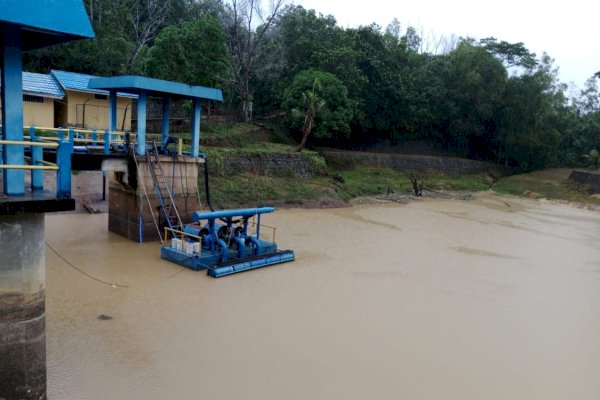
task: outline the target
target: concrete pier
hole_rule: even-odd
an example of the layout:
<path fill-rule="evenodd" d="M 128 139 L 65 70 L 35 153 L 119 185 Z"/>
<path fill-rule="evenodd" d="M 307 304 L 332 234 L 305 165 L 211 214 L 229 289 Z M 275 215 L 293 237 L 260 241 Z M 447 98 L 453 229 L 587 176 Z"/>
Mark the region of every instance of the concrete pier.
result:
<path fill-rule="evenodd" d="M 8 216 L 0 216 L 0 241 L 2 245 L 2 253 L 0 257 L 0 399 L 44 399 L 46 394 L 46 364 L 45 311 L 45 225 L 44 214 L 22 213 Z"/>
<path fill-rule="evenodd" d="M 159 240 L 159 238 L 144 191 L 145 186 L 152 209 L 157 220 L 164 222 L 164 217 L 160 208 L 160 202 L 145 157 L 138 157 L 139 174 L 131 159 L 126 173 L 120 172 L 111 172 L 109 182 L 109 213 L 108 230 L 138 242 L 152 241 Z M 198 178 L 198 164 L 203 163 L 204 159 L 166 156 L 161 156 L 161 164 L 169 187 L 172 191 L 174 201 L 183 223 L 189 222 L 193 213 L 199 209 L 197 184 Z M 167 196 L 162 183 L 163 195 Z"/>

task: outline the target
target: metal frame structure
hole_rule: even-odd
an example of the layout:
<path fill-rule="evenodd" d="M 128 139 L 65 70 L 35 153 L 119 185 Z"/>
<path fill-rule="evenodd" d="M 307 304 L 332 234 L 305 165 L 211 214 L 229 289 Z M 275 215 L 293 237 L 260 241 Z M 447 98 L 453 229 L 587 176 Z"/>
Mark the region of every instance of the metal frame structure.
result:
<path fill-rule="evenodd" d="M 25 161 L 25 146 L 38 147 L 37 142 L 25 142 L 23 128 L 23 101 L 22 58 L 25 51 L 74 40 L 90 38 L 95 36 L 81 0 L 62 0 L 60 4 L 41 0 L 31 0 L 26 3 L 18 0 L 1 0 L 0 5 L 0 56 L 2 112 L 2 146 L 3 194 L 10 196 L 25 196 L 24 170 L 39 170 L 40 165 L 27 165 Z M 70 183 L 68 188 L 59 188 L 57 195 L 70 197 Z M 58 169 L 64 168 L 70 175 L 70 165 L 60 165 L 65 161 L 60 159 Z"/>
<path fill-rule="evenodd" d="M 192 122 L 192 134 L 191 157 L 196 158 L 200 155 L 201 100 L 223 101 L 223 96 L 220 89 L 189 85 L 182 83 L 137 76 L 115 76 L 117 77 L 91 79 L 88 85 L 91 89 L 109 90 L 109 130 L 116 130 L 116 92 L 123 92 L 134 93 L 138 95 L 138 105 L 137 110 L 138 116 L 136 154 L 144 157 L 146 153 L 146 128 L 147 96 L 163 98 L 162 149 L 166 148 L 169 132 L 169 125 L 170 107 L 172 99 L 188 99 L 193 101 Z"/>

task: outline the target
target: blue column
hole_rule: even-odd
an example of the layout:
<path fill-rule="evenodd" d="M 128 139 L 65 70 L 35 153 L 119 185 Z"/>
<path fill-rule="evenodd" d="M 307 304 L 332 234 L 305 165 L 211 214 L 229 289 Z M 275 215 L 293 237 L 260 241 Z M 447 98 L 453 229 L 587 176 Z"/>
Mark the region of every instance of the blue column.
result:
<path fill-rule="evenodd" d="M 71 144 L 66 140 L 60 140 L 57 152 L 57 163 L 59 167 L 59 170 L 57 174 L 57 198 L 71 198 Z"/>
<path fill-rule="evenodd" d="M 31 186 L 32 190 L 43 190 L 43 184 L 44 170 L 31 170 Z M 43 148 L 38 146 L 31 146 L 31 153 L 32 165 L 38 165 L 38 162 L 43 160 Z M 42 140 L 36 138 L 33 133 L 31 141 L 34 142 L 39 142 Z"/>
<path fill-rule="evenodd" d="M 117 98 L 116 91 L 111 90 L 109 96 L 109 121 L 108 127 L 111 132 L 117 130 Z"/>
<path fill-rule="evenodd" d="M 31 186 L 32 190 L 43 190 L 43 182 L 44 172 L 41 170 L 31 170 Z M 38 165 L 38 162 L 43 160 L 43 147 L 33 146 L 31 148 L 31 153 L 32 165 Z M 35 127 L 32 125 L 29 130 L 30 140 L 32 142 L 40 142 L 41 140 L 36 137 L 35 131 Z"/>
<path fill-rule="evenodd" d="M 110 135 L 109 130 L 105 130 L 104 135 L 104 153 L 105 155 L 110 153 Z"/>
<path fill-rule="evenodd" d="M 197 158 L 199 153 L 200 143 L 200 136 L 201 114 L 201 104 L 199 99 L 194 99 L 193 103 L 192 126 L 192 147 L 191 154 L 193 158 Z"/>
<path fill-rule="evenodd" d="M 145 93 L 141 92 L 138 97 L 138 101 L 137 112 L 138 116 L 137 125 L 136 152 L 138 156 L 144 156 L 146 149 L 146 113 L 147 97 Z"/>
<path fill-rule="evenodd" d="M 162 146 L 163 152 L 166 152 L 167 142 L 169 134 L 169 129 L 170 109 L 171 99 L 168 97 L 163 97 L 163 110 L 162 133 Z"/>
<path fill-rule="evenodd" d="M 74 151 L 75 135 L 74 128 L 69 128 L 69 132 L 68 136 L 70 144 L 71 153 L 75 152 Z"/>
<path fill-rule="evenodd" d="M 20 27 L 5 23 L 3 27 L 2 43 L 0 43 L 1 73 L 2 129 L 2 136 L 3 140 L 23 141 L 23 134 L 22 67 L 21 32 Z M 4 170 L 3 188 L 6 195 L 24 195 L 24 170 Z M 4 164 L 17 165 L 24 165 L 24 146 L 5 145 L 2 154 Z"/>

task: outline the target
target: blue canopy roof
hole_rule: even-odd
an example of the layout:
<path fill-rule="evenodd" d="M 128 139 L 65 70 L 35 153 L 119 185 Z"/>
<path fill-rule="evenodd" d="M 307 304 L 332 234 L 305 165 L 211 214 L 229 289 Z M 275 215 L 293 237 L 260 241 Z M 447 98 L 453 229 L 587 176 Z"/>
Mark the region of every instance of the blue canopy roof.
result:
<path fill-rule="evenodd" d="M 23 50 L 30 50 L 73 40 L 95 37 L 85 9 L 81 0 L 0 0 L 0 25 L 9 24 L 20 26 L 23 34 L 22 39 Z"/>
<path fill-rule="evenodd" d="M 92 75 L 56 70 L 52 70 L 51 73 L 64 89 L 99 94 L 108 95 L 110 91 L 99 89 L 94 89 L 89 87 L 89 82 L 93 79 L 98 79 L 98 77 Z M 137 98 L 137 95 L 130 93 L 122 92 L 118 92 L 117 95 L 123 97 Z"/>
<path fill-rule="evenodd" d="M 223 96 L 221 90 L 213 88 L 198 86 L 194 86 L 182 83 L 162 80 L 139 76 L 118 76 L 107 78 L 95 78 L 90 80 L 88 88 L 122 90 L 133 93 L 139 93 L 143 92 L 149 95 L 161 97 L 165 96 L 189 98 L 190 99 L 202 99 L 219 101 L 223 101 Z"/>

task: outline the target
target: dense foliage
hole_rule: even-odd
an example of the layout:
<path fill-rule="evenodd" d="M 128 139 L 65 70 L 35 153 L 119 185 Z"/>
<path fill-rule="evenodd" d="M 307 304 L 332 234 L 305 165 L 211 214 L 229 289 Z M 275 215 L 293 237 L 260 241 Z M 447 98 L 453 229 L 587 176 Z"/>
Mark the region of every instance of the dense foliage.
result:
<path fill-rule="evenodd" d="M 431 52 L 412 26 L 403 30 L 396 19 L 385 30 L 376 25 L 347 28 L 340 27 L 332 16 L 323 16 L 299 6 L 285 5 L 284 0 L 270 1 L 271 8 L 263 7 L 258 0 L 84 0 L 97 35 L 95 40 L 54 47 L 31 53 L 25 59 L 28 70 L 45 71 L 54 68 L 104 75 L 134 73 L 197 84 L 222 87 L 226 95 L 225 112 L 239 111 L 239 117 L 248 120 L 257 114 L 273 114 L 282 110 L 289 111 L 287 122 L 292 133 L 300 133 L 302 125 L 290 112 L 301 107 L 300 98 L 309 94 L 315 80 L 319 80 L 321 89 L 311 94 L 324 100 L 324 107 L 315 116 L 308 144 L 355 148 L 367 148 L 374 145 L 393 145 L 417 141 L 449 153 L 529 169 L 552 165 L 586 163 L 593 149 L 600 149 L 600 100 L 597 83 L 600 72 L 589 79 L 584 88 L 571 99 L 566 95 L 568 87 L 557 80 L 557 69 L 549 55 L 535 56 L 521 43 L 509 43 L 492 38 L 473 39 L 463 38 Z"/>

